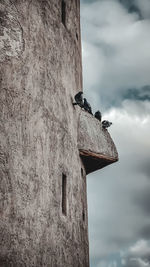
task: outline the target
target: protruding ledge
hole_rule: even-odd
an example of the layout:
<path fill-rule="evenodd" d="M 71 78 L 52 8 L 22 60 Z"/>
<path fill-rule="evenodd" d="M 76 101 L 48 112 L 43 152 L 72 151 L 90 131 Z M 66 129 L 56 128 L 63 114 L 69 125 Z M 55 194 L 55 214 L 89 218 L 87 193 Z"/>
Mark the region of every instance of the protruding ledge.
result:
<path fill-rule="evenodd" d="M 104 167 L 117 161 L 118 159 L 119 158 L 114 159 L 114 158 L 109 157 L 96 153 L 94 153 L 89 151 L 79 150 L 80 154 L 81 157 L 86 170 L 86 174 L 88 174 Z"/>
<path fill-rule="evenodd" d="M 79 118 L 78 137 L 78 146 L 79 152 L 86 170 L 87 175 L 88 174 L 104 167 L 117 161 L 118 159 L 118 154 L 115 146 L 107 130 L 103 129 L 100 122 L 94 117 L 90 114 L 82 110 Z"/>

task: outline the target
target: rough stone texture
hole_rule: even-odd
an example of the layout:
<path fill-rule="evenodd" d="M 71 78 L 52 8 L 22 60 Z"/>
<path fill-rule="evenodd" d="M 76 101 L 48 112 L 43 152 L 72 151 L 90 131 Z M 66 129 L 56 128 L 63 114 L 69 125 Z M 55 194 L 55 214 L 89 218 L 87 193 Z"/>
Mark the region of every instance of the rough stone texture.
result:
<path fill-rule="evenodd" d="M 101 168 L 118 160 L 118 154 L 115 146 L 107 130 L 108 129 L 103 129 L 102 126 L 101 122 L 96 119 L 95 117 L 88 113 L 82 110 L 79 117 L 78 132 L 78 146 L 86 171 L 87 174 Z"/>
<path fill-rule="evenodd" d="M 12 5 L 11 1 L 1 1 L 0 6 L 0 55 L 0 62 L 5 62 L 3 61 L 8 60 L 12 57 L 17 58 L 19 58 L 24 49 L 23 29 L 22 28 L 20 23 L 18 19 L 17 9 L 13 8 L 12 9 Z"/>
<path fill-rule="evenodd" d="M 87 211 L 85 171 L 80 158 L 77 146 L 78 108 L 74 108 L 72 104 L 73 97 L 82 87 L 82 81 L 79 6 L 79 1 L 66 1 L 66 28 L 61 22 L 61 0 L 38 0 L 34 1 L 24 0 L 1 0 L 0 5 L 0 63 L 0 186 L 0 267 L 34 267 L 89 266 L 88 251 Z M 67 216 L 62 215 L 62 172 L 67 176 Z"/>

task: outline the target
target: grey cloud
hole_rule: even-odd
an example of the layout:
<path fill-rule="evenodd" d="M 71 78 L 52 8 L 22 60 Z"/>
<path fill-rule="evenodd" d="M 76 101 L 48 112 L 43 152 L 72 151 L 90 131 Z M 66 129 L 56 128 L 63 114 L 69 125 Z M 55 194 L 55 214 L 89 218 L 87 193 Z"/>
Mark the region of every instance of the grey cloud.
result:
<path fill-rule="evenodd" d="M 141 0 L 143 1 L 139 0 L 135 0 L 135 3 L 139 9 L 141 13 L 143 18 L 146 19 L 150 19 L 150 4 L 149 0 Z"/>
<path fill-rule="evenodd" d="M 137 205 L 138 203 L 138 205 L 141 209 L 141 211 L 145 214 L 146 214 L 150 215 L 150 185 L 148 188 L 148 186 L 145 188 L 140 190 L 138 196 L 137 193 L 135 197 L 134 195 L 134 200 Z"/>
<path fill-rule="evenodd" d="M 118 163 L 103 169 L 102 170 L 88 177 L 88 196 L 89 216 L 90 238 L 91 260 L 96 258 L 98 259 L 103 258 L 110 254 L 115 253 L 121 249 L 127 248 L 129 244 L 140 238 L 145 238 L 143 230 L 150 219 L 149 207 L 150 207 L 149 201 L 150 181 L 147 175 L 149 162 L 150 154 L 150 150 L 145 150 L 149 139 L 150 125 L 150 102 L 130 101 L 124 101 L 122 108 L 113 108 L 104 115 L 104 119 L 108 119 L 114 123 L 110 130 L 119 152 L 120 161 Z M 146 122 L 145 120 L 146 116 L 148 116 Z M 142 138 L 144 135 L 144 141 Z"/>
<path fill-rule="evenodd" d="M 139 0 L 117 0 L 126 7 L 129 13 L 137 13 L 139 15 L 139 19 L 143 19 L 142 20 L 146 19 L 150 19 L 150 4 L 149 0 L 141 0 L 143 1 Z"/>
<path fill-rule="evenodd" d="M 144 225 L 137 234 L 140 238 L 147 240 L 150 240 L 150 224 L 146 224 L 148 225 Z"/>
<path fill-rule="evenodd" d="M 99 1 L 89 4 L 91 5 L 83 4 L 81 6 L 82 35 L 83 43 L 83 65 L 84 89 L 89 98 L 93 93 L 95 97 L 92 101 L 93 105 L 98 95 L 100 105 L 105 108 L 121 103 L 123 98 L 127 93 L 130 88 L 135 92 L 137 89 L 137 93 L 132 93 L 132 97 L 142 97 L 141 93 L 145 85 L 150 85 L 150 77 L 149 73 L 150 65 L 150 52 L 149 48 L 150 44 L 150 38 L 148 34 L 150 26 L 150 20 L 140 20 L 136 13 L 129 14 L 122 4 L 115 0 L 107 0 L 103 1 Z"/>
<path fill-rule="evenodd" d="M 143 173 L 147 178 L 148 179 L 150 179 L 150 158 L 149 158 L 150 156 L 147 150 L 145 148 L 145 154 L 143 159 L 142 155 L 137 156 L 137 166 L 136 168 L 139 173 Z"/>
<path fill-rule="evenodd" d="M 147 261 L 142 260 L 138 258 L 131 258 L 127 259 L 124 265 L 124 267 L 149 267 L 150 266 L 147 262 Z"/>
<path fill-rule="evenodd" d="M 150 179 L 150 164 L 149 160 L 150 162 L 149 158 L 146 162 L 145 160 L 145 164 L 144 162 L 143 165 L 141 167 L 141 171 L 147 175 L 145 176 L 149 177 L 147 178 Z"/>
<path fill-rule="evenodd" d="M 128 10 L 129 13 L 134 13 L 134 12 L 138 13 L 140 19 L 143 19 L 141 11 L 135 0 L 119 0 L 119 2 L 125 6 Z"/>
<path fill-rule="evenodd" d="M 149 267 L 150 265 L 150 244 L 149 242 L 144 240 L 141 240 L 136 243 L 136 244 L 129 248 L 127 252 L 122 255 L 122 262 L 124 267 Z"/>
<path fill-rule="evenodd" d="M 113 0 L 120 3 L 127 9 L 129 13 L 137 13 L 139 15 L 139 19 L 146 19 L 150 18 L 150 7 L 149 0 L 141 0 L 143 1 L 139 0 Z M 88 3 L 90 4 L 91 3 L 104 1 L 102 0 L 81 0 L 82 5 L 84 3 Z"/>
<path fill-rule="evenodd" d="M 145 101 L 149 100 L 150 102 L 150 87 L 149 85 L 138 89 L 127 89 L 124 94 L 123 97 L 123 99 L 128 99 L 137 100 L 135 99 L 143 101 L 147 100 Z"/>

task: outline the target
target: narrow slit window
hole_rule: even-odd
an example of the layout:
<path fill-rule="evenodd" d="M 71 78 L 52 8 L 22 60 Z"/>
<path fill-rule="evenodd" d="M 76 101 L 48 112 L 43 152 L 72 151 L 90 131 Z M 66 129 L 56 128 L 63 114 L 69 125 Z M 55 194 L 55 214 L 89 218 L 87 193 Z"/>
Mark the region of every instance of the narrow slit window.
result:
<path fill-rule="evenodd" d="M 62 213 L 65 215 L 67 215 L 67 197 L 66 193 L 67 185 L 67 179 L 65 174 L 62 174 Z"/>
<path fill-rule="evenodd" d="M 83 209 L 82 216 L 83 221 L 85 221 L 85 213 Z"/>
<path fill-rule="evenodd" d="M 61 20 L 64 25 L 65 27 L 66 25 L 66 2 L 63 0 L 62 0 L 61 5 Z"/>
<path fill-rule="evenodd" d="M 81 175 L 83 178 L 84 175 L 83 168 L 81 168 Z"/>

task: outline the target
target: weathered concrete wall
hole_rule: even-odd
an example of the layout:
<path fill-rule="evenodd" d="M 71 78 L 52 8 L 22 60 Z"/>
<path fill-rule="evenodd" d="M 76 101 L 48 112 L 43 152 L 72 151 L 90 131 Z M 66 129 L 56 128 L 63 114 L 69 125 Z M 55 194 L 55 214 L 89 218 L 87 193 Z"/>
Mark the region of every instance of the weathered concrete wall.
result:
<path fill-rule="evenodd" d="M 40 267 L 44 266 L 51 267 L 67 267 L 88 266 L 88 245 L 86 189 L 85 171 L 79 156 L 77 145 L 77 133 L 79 109 L 72 106 L 72 98 L 78 90 L 82 88 L 81 53 L 79 11 L 79 0 L 66 0 L 66 28 L 61 22 L 61 0 L 38 0 L 34 1 L 26 0 L 1 0 L 0 5 L 0 136 L 0 246 L 0 267 Z M 67 188 L 66 192 L 67 202 L 67 215 L 62 215 L 62 172 L 67 176 Z"/>

